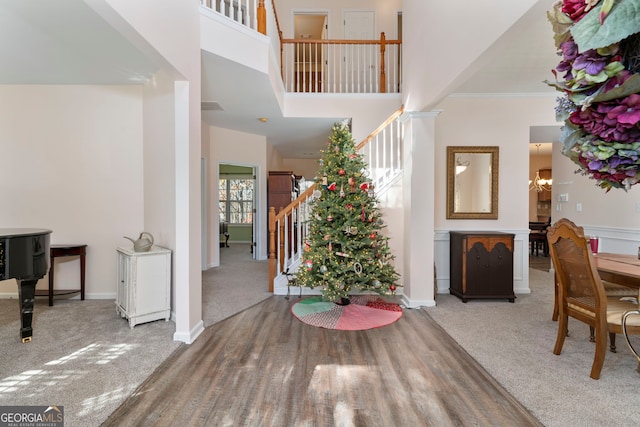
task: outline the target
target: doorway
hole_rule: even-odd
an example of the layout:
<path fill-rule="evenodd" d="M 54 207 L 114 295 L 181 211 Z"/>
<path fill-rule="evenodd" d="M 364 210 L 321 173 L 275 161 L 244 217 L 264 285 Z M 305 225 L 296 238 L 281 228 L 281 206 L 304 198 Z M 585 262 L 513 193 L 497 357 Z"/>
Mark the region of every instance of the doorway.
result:
<path fill-rule="evenodd" d="M 256 259 L 255 240 L 256 232 L 255 228 L 256 202 L 256 178 L 255 167 L 251 166 L 228 164 L 220 164 L 218 174 L 218 207 L 220 264 L 224 258 L 222 255 L 223 251 L 238 253 L 249 254 L 252 259 Z M 227 249 L 235 245 L 233 252 Z"/>
<path fill-rule="evenodd" d="M 323 78 L 326 74 L 326 69 L 328 62 L 326 47 L 320 44 L 305 43 L 301 41 L 294 48 L 295 78 L 295 86 L 297 92 L 323 92 Z M 328 13 L 324 12 L 294 12 L 294 39 L 305 40 L 323 40 L 327 38 L 328 26 Z"/>
<path fill-rule="evenodd" d="M 552 215 L 552 142 L 544 143 L 529 143 L 529 221 L 533 222 L 537 221 L 546 222 Z"/>

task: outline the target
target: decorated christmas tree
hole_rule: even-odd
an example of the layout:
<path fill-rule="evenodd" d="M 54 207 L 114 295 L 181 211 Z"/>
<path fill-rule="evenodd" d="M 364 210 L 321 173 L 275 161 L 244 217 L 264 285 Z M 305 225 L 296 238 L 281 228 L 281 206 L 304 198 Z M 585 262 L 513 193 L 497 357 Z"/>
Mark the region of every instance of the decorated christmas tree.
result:
<path fill-rule="evenodd" d="M 305 240 L 305 250 L 297 279 L 299 285 L 311 288 L 321 287 L 325 298 L 330 301 L 342 302 L 354 291 L 373 291 L 382 295 L 390 295 L 395 293 L 399 276 L 391 263 L 393 258 L 388 247 L 388 238 L 381 233 L 384 227 L 373 186 L 367 179 L 366 164 L 361 155 L 356 153 L 355 143 L 347 126 L 343 124 L 335 124 L 332 129 L 327 148 L 321 151 L 322 157 L 316 179 L 316 190 L 313 195 L 314 201 L 309 220 L 309 233 Z"/>

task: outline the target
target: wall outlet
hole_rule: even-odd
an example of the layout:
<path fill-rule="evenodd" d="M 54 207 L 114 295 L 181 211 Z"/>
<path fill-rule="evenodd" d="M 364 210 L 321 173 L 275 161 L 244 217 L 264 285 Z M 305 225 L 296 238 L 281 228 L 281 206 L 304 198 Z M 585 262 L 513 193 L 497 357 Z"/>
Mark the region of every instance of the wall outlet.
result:
<path fill-rule="evenodd" d="M 582 205 L 581 203 L 577 203 L 576 206 L 576 212 L 582 212 Z"/>
<path fill-rule="evenodd" d="M 563 193 L 558 195 L 558 202 L 568 202 L 569 198 L 567 193 Z"/>

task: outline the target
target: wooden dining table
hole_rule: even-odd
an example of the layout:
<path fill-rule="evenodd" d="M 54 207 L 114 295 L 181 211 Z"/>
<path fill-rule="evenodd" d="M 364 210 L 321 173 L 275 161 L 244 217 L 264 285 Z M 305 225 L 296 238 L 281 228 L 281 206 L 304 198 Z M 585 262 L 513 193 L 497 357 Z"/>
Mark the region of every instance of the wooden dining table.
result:
<path fill-rule="evenodd" d="M 599 253 L 594 255 L 595 265 L 601 279 L 610 282 L 632 288 L 640 289 L 640 260 L 636 255 L 609 253 Z"/>
<path fill-rule="evenodd" d="M 593 255 L 594 262 L 599 275 L 602 280 L 634 289 L 640 289 L 640 260 L 637 256 L 628 254 L 606 253 L 598 253 Z M 554 308 L 552 318 L 553 322 L 557 320 L 559 315 L 558 298 L 558 284 L 554 279 L 555 289 Z"/>

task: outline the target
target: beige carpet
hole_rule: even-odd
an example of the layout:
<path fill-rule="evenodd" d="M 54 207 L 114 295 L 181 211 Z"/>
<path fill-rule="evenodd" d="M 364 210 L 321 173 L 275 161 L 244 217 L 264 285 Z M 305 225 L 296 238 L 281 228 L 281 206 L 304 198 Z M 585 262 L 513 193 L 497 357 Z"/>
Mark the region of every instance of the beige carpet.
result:
<path fill-rule="evenodd" d="M 53 307 L 48 307 L 46 298 L 38 298 L 34 310 L 34 337 L 32 342 L 23 345 L 19 339 L 20 320 L 18 300 L 0 299 L 0 341 L 2 348 L 0 355 L 0 406 L 13 405 L 63 405 L 65 413 L 65 425 L 71 427 L 99 426 L 181 343 L 173 341 L 174 322 L 159 321 L 138 325 L 133 329 L 115 312 L 114 300 L 56 300 Z M 206 326 L 221 320 L 257 303 L 270 296 L 266 289 L 267 277 L 267 262 L 253 261 L 248 245 L 232 245 L 221 250 L 221 266 L 203 273 L 203 317 Z"/>
<path fill-rule="evenodd" d="M 551 273 L 530 268 L 529 274 L 532 293 L 528 295 L 517 295 L 516 302 L 477 300 L 462 303 L 457 297 L 449 295 L 437 295 L 437 307 L 425 309 L 459 344 L 479 362 L 547 427 L 568 427 L 637 426 L 640 422 L 640 374 L 636 371 L 637 363 L 620 334 L 617 338 L 618 353 L 607 352 L 600 380 L 592 380 L 589 376 L 594 354 L 594 344 L 588 341 L 589 327 L 580 322 L 570 319 L 569 324 L 570 336 L 565 339 L 562 354 L 557 356 L 552 353 L 557 333 L 557 323 L 551 320 L 553 301 L 553 279 Z M 640 347 L 639 337 L 633 337 L 633 342 Z"/>

